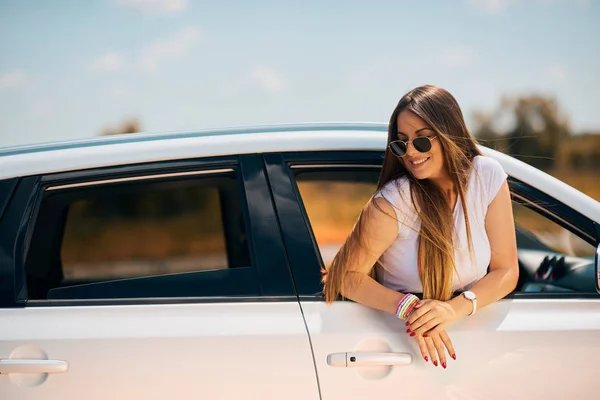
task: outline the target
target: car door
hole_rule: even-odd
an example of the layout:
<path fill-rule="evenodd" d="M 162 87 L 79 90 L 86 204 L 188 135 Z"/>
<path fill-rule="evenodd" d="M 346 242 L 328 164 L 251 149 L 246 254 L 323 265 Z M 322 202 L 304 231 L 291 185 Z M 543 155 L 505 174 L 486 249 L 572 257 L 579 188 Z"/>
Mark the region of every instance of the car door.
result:
<path fill-rule="evenodd" d="M 0 196 L 0 207 L 10 197 L 0 222 L 0 270 L 3 281 L 0 285 L 0 397 L 5 400 L 142 398 L 146 399 L 185 398 L 243 399 L 319 399 L 318 386 L 308 337 L 290 274 L 264 172 L 262 159 L 255 155 L 155 163 L 28 177 L 0 184 L 5 196 Z"/>
<path fill-rule="evenodd" d="M 422 359 L 415 340 L 407 335 L 404 323 L 391 315 L 371 309 L 350 301 L 338 301 L 326 306 L 321 293 L 319 270 L 329 263 L 350 230 L 362 207 L 375 190 L 382 154 L 378 152 L 325 152 L 311 154 L 299 153 L 265 157 L 291 265 L 300 294 L 302 311 L 309 331 L 323 400 L 401 397 L 434 399 L 557 399 L 572 396 L 582 399 L 597 398 L 595 365 L 600 355 L 600 299 L 595 290 L 594 263 L 592 255 L 599 242 L 598 219 L 594 220 L 569 207 L 569 191 L 561 187 L 561 201 L 557 201 L 551 192 L 543 193 L 528 182 L 511 176 L 509 181 L 515 205 L 535 214 L 534 218 L 517 212 L 519 252 L 522 281 L 513 294 L 457 322 L 447 330 L 456 350 L 457 361 L 450 359 L 446 368 L 436 367 Z M 545 222 L 555 224 L 587 246 L 586 253 L 579 256 L 551 248 L 533 237 L 534 227 Z M 568 269 L 569 274 L 548 274 L 549 264 L 557 271 Z M 573 196 L 574 203 L 581 197 Z"/>

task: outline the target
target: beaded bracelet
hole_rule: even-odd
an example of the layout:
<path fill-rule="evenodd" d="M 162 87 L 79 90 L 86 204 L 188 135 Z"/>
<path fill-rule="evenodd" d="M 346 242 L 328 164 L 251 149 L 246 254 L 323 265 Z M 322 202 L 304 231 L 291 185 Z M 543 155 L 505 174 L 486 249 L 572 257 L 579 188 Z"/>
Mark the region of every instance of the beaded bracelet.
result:
<path fill-rule="evenodd" d="M 412 294 L 408 293 L 402 297 L 397 306 L 396 311 L 396 316 L 400 319 L 407 319 L 408 317 L 415 307 L 419 300 L 419 298 Z"/>

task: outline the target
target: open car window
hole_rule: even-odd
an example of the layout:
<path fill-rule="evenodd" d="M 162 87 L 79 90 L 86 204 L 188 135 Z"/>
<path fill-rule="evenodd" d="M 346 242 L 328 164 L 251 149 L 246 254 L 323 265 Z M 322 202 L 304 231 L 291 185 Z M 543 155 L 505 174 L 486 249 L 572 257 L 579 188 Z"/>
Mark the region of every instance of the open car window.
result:
<path fill-rule="evenodd" d="M 539 212 L 539 208 L 531 205 L 546 204 L 552 211 L 553 207 L 546 196 L 542 201 L 523 201 L 523 197 L 513 198 L 513 206 L 519 255 L 520 277 L 515 293 L 578 293 L 595 294 L 594 262 L 593 257 L 595 249 L 590 243 L 579 236 L 580 232 L 574 232 Z M 324 266 L 328 266 L 350 232 L 361 210 L 370 197 L 375 193 L 379 170 L 373 169 L 367 171 L 362 167 L 338 169 L 331 168 L 313 169 L 303 169 L 299 166 L 293 169 L 299 194 Z M 511 190 L 526 191 L 528 186 L 521 183 L 515 188 L 510 180 Z M 562 213 L 568 213 L 568 208 L 562 204 Z"/>

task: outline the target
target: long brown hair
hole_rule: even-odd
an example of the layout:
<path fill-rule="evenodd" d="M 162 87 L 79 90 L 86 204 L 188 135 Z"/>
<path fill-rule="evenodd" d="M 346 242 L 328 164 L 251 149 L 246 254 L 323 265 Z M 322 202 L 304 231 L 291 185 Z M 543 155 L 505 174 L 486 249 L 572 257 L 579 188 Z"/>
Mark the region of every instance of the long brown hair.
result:
<path fill-rule="evenodd" d="M 412 204 L 417 213 L 421 223 L 418 235 L 418 272 L 423 288 L 423 297 L 441 300 L 451 299 L 453 279 L 455 270 L 454 255 L 454 218 L 449 200 L 440 187 L 428 179 L 418 180 L 408 173 L 401 161 L 387 147 L 377 187 L 378 192 L 388 183 L 404 176 L 408 179 Z M 467 129 L 460 107 L 455 99 L 447 90 L 431 85 L 414 88 L 401 98 L 390 118 L 387 143 L 397 139 L 397 118 L 402 111 L 408 110 L 418 116 L 436 132 L 443 150 L 445 166 L 450 175 L 464 211 L 469 251 L 473 255 L 471 233 L 466 201 L 466 191 L 474 157 L 481 154 L 476 141 Z M 346 241 L 333 260 L 329 268 L 323 271 L 324 291 L 326 302 L 332 302 L 340 295 L 344 296 L 346 279 L 349 269 L 350 260 L 355 259 L 356 249 L 360 246 L 364 246 L 364 218 L 370 207 L 367 203 Z M 375 277 L 375 267 L 369 275 Z"/>

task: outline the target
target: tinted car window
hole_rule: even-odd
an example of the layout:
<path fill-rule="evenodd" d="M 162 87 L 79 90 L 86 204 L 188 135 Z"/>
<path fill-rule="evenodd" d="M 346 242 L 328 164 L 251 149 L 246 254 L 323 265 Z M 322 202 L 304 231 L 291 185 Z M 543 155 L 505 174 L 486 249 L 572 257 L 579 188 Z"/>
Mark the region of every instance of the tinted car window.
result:
<path fill-rule="evenodd" d="M 245 208 L 241 200 L 239 183 L 233 172 L 212 174 L 193 177 L 174 177 L 93 185 L 70 185 L 46 190 L 34 228 L 30 248 L 25 265 L 29 299 L 55 299 L 137 297 L 164 297 L 260 294 L 256 271 L 251 260 L 244 221 Z"/>
<path fill-rule="evenodd" d="M 110 279 L 204 270 L 229 268 L 225 245 L 224 230 L 218 188 L 213 186 L 206 187 L 183 183 L 177 186 L 157 185 L 146 186 L 133 192 L 123 192 L 117 191 L 112 194 L 85 198 L 69 204 L 61 250 L 61 255 L 64 279 Z"/>

